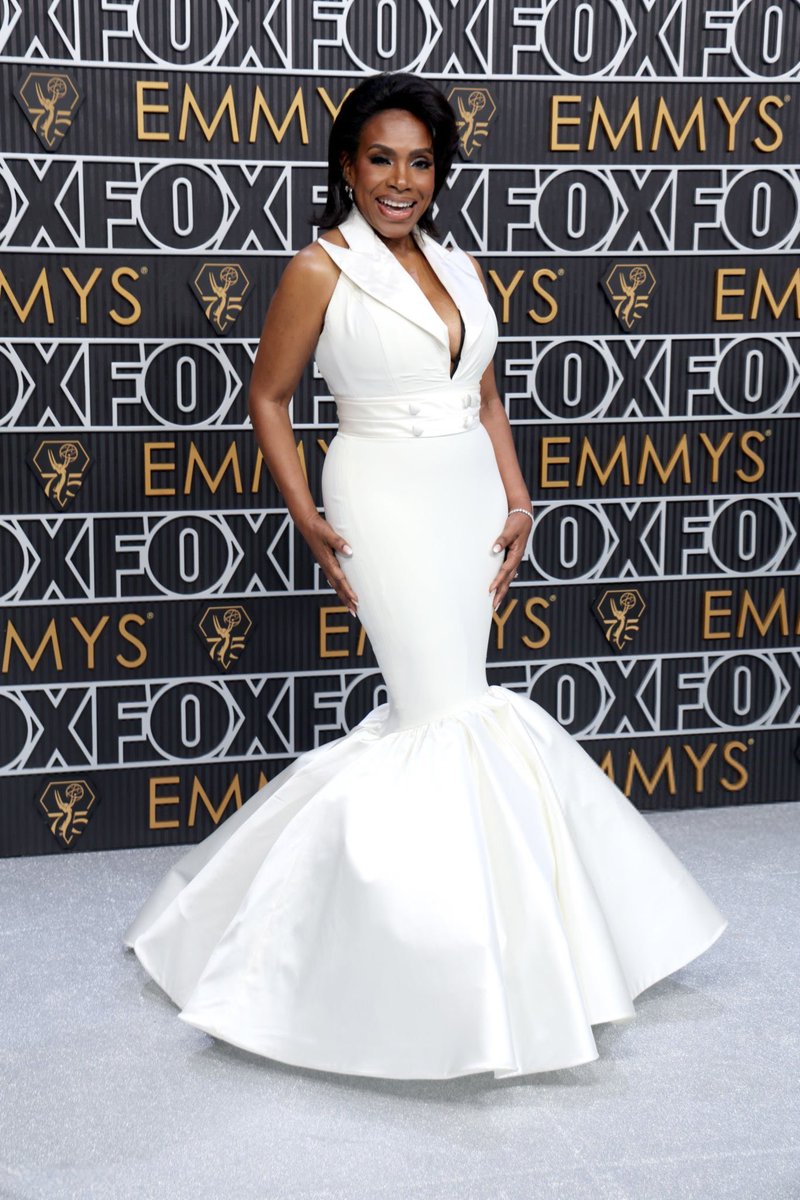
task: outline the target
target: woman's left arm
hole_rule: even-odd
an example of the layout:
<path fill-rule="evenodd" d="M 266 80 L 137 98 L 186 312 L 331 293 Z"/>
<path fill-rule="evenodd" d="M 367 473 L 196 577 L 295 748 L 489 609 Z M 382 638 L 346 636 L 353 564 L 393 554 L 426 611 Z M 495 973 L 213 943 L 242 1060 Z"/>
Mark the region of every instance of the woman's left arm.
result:
<path fill-rule="evenodd" d="M 520 466 L 509 421 L 497 388 L 493 362 L 489 362 L 481 379 L 480 419 L 490 437 L 506 494 L 509 509 L 521 508 L 531 511 L 531 500 Z M 498 555 L 505 549 L 505 558 L 490 586 L 490 592 L 494 592 L 493 605 L 495 611 L 504 598 L 524 554 L 532 527 L 532 520 L 522 513 L 510 513 L 492 547 Z M 469 255 L 484 288 L 488 293 L 482 272 L 476 260 Z"/>

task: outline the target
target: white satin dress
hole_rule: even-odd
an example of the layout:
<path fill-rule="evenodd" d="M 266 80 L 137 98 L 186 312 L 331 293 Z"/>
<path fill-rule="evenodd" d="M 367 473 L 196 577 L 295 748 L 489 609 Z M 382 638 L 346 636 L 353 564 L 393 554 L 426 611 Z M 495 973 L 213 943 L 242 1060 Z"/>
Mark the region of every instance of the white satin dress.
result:
<path fill-rule="evenodd" d="M 257 1054 L 304 1067 L 377 1077 L 441 1079 L 484 1071 L 507 1077 L 574 1066 L 599 1057 L 591 1026 L 634 1018 L 633 997 L 707 950 L 728 921 L 639 812 L 557 722 L 527 697 L 487 682 L 485 667 L 493 604 L 488 589 L 499 563 L 491 548 L 508 508 L 490 439 L 479 418 L 479 381 L 498 340 L 496 319 L 468 256 L 417 232 L 421 249 L 462 313 L 466 338 L 452 379 L 447 329 L 422 293 L 356 208 L 340 227 L 350 249 L 319 241 L 340 269 L 315 356 L 336 400 L 340 427 L 327 453 L 322 480 L 325 514 L 354 550 L 340 561 L 359 598 L 359 612 L 390 695 L 346 735 L 299 756 L 200 844 L 179 856 L 124 935 L 146 970 L 197 1028 Z"/>

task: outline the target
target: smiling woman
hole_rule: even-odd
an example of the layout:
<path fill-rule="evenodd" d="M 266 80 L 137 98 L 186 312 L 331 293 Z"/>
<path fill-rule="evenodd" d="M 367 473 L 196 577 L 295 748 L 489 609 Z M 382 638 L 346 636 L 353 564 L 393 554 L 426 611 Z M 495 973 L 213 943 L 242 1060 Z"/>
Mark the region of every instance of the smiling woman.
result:
<path fill-rule="evenodd" d="M 386 146 L 371 146 L 378 137 L 374 129 L 366 129 L 372 118 L 387 112 L 414 117 L 417 136 L 402 148 L 413 164 L 423 157 L 426 161 L 427 180 L 424 184 L 420 173 L 415 182 L 427 189 L 428 205 L 417 204 L 415 220 L 420 230 L 436 237 L 437 232 L 430 205 L 444 185 L 458 145 L 458 132 L 453 111 L 441 92 L 416 76 L 398 74 L 374 77 L 351 93 L 342 106 L 331 130 L 328 149 L 328 190 L 326 204 L 319 221 L 320 229 L 333 229 L 347 217 L 352 205 L 352 197 L 346 190 L 354 184 L 347 178 L 346 163 L 352 168 L 362 156 L 388 154 L 389 158 L 401 148 L 392 142 Z M 403 232 L 411 230 L 411 222 Z"/>
<path fill-rule="evenodd" d="M 419 214 L 429 208 L 433 197 L 435 177 L 432 135 L 421 120 L 402 110 L 391 109 L 372 116 L 363 127 L 358 149 L 352 159 L 342 154 L 342 174 L 356 209 L 365 216 L 377 234 L 385 240 L 397 259 L 418 285 L 447 328 L 450 347 L 451 368 L 457 362 L 463 339 L 463 319 L 457 306 L 411 235 Z M 344 244 L 342 236 L 337 229 L 325 235 L 325 239 L 339 245 Z"/>
<path fill-rule="evenodd" d="M 372 222 L 376 230 L 380 231 L 379 221 L 387 220 L 396 225 L 409 220 L 414 223 L 417 213 L 430 205 L 433 191 L 433 150 L 429 136 L 422 122 L 401 110 L 390 110 L 372 117 L 365 125 L 361 140 L 364 144 L 352 160 L 344 160 L 343 175 L 356 205 Z M 408 148 L 406 142 L 413 142 L 422 137 L 430 144 Z M 386 236 L 394 236 L 395 231 L 386 229 Z M 392 144 L 380 140 L 385 138 Z"/>
<path fill-rule="evenodd" d="M 442 94 L 429 82 L 402 74 L 369 78 L 345 101 L 331 131 L 329 193 L 321 237 L 290 262 L 268 310 L 250 385 L 250 411 L 256 437 L 294 520 L 343 604 L 363 622 L 389 696 L 344 736 L 306 752 L 175 865 L 127 932 L 126 941 L 193 1026 L 264 1056 L 318 1069 L 384 1077 L 440 1079 L 489 1070 L 502 1077 L 551 1070 L 598 1058 L 591 1025 L 634 1017 L 632 998 L 709 947 L 727 921 L 643 817 L 559 724 L 521 692 L 487 684 L 486 653 L 493 612 L 506 595 L 531 533 L 532 508 L 491 364 L 499 329 L 476 262 L 460 249 L 447 250 L 432 238 L 431 210 L 456 149 L 456 120 Z M 325 517 L 318 511 L 296 452 L 288 405 L 312 353 L 334 396 L 340 425 L 326 455 L 322 483 Z"/>

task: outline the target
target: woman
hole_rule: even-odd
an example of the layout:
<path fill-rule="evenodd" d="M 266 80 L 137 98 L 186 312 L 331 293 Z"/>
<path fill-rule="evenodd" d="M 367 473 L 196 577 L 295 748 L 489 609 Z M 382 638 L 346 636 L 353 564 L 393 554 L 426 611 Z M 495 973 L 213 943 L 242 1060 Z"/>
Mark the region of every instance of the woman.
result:
<path fill-rule="evenodd" d="M 445 251 L 432 237 L 431 206 L 446 177 L 457 144 L 453 111 L 433 85 L 407 74 L 366 79 L 345 101 L 331 131 L 325 233 L 289 263 L 268 311 L 251 382 L 250 409 L 256 437 L 293 518 L 342 602 L 364 624 L 390 695 L 347 735 L 304 754 L 180 861 L 162 881 L 128 931 L 126 941 L 192 1025 L 258 1054 L 317 1069 L 396 1078 L 446 1078 L 484 1070 L 503 1077 L 573 1066 L 599 1057 L 591 1025 L 634 1017 L 633 997 L 709 948 L 728 922 L 646 821 L 563 729 L 531 700 L 486 680 L 485 659 L 493 609 L 503 602 L 531 531 L 531 505 L 491 366 L 498 330 L 477 263 L 460 250 Z M 327 452 L 322 481 L 325 518 L 318 512 L 298 461 L 287 408 L 303 369 L 313 353 L 336 399 L 340 427 Z"/>

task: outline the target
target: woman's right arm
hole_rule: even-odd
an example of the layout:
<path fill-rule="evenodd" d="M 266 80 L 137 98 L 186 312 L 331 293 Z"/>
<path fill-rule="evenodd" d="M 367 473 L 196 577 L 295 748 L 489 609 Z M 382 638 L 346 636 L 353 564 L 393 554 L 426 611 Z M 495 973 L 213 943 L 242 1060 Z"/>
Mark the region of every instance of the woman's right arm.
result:
<path fill-rule="evenodd" d="M 355 614 L 358 599 L 339 564 L 334 551 L 347 555 L 353 551 L 317 510 L 300 463 L 288 408 L 303 371 L 314 350 L 322 328 L 326 309 L 338 277 L 338 270 L 324 250 L 312 243 L 299 252 L 286 267 L 268 309 L 261 335 L 249 387 L 248 408 L 257 441 L 269 470 L 285 501 L 293 521 L 313 552 L 327 579 L 345 605 Z"/>

